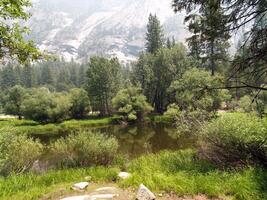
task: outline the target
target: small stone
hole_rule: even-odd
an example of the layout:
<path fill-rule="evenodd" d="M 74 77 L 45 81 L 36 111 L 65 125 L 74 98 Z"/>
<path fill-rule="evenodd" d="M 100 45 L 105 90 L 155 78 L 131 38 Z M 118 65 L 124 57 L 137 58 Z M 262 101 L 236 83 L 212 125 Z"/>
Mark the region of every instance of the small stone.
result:
<path fill-rule="evenodd" d="M 158 194 L 159 197 L 163 197 L 163 194 Z"/>
<path fill-rule="evenodd" d="M 138 200 L 155 200 L 156 198 L 154 194 L 145 186 L 142 184 L 141 184 L 138 190 L 138 192 L 136 198 Z"/>
<path fill-rule="evenodd" d="M 132 174 L 125 172 L 120 172 L 118 175 L 118 177 L 122 179 L 126 179 L 132 176 L 130 175 Z"/>
<path fill-rule="evenodd" d="M 87 182 L 80 182 L 82 183 L 77 183 L 72 186 L 71 188 L 74 190 L 85 190 L 89 185 L 89 183 Z"/>

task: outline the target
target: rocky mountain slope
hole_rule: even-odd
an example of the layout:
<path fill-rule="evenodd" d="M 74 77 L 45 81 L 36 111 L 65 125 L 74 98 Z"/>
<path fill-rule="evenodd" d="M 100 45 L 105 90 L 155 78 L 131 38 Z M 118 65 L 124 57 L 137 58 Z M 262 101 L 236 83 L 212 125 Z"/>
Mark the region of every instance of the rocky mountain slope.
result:
<path fill-rule="evenodd" d="M 171 1 L 169 0 L 84 0 L 33 0 L 33 7 L 31 11 L 32 17 L 28 24 L 32 31 L 30 37 L 35 40 L 39 47 L 43 50 L 54 53 L 65 58 L 67 60 L 73 59 L 81 62 L 86 60 L 93 55 L 101 55 L 109 57 L 117 56 L 121 61 L 126 63 L 135 59 L 139 52 L 144 50 L 146 26 L 149 14 L 157 14 L 161 21 L 165 30 L 166 37 L 170 37 L 174 36 L 178 41 L 184 41 L 188 33 L 183 22 L 184 14 L 174 14 L 171 8 Z"/>

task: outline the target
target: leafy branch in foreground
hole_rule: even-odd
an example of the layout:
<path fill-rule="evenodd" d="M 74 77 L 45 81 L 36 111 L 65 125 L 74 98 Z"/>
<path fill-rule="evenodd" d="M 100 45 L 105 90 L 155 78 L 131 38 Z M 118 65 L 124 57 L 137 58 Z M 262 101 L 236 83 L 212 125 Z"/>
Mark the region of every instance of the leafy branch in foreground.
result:
<path fill-rule="evenodd" d="M 29 61 L 36 60 L 42 57 L 41 53 L 36 47 L 33 41 L 29 40 L 27 42 L 24 38 L 25 35 L 29 34 L 29 30 L 26 26 L 21 26 L 19 22 L 25 21 L 29 19 L 30 15 L 25 9 L 31 6 L 31 2 L 28 0 L 15 0 L 17 1 L 9 0 L 0 0 L 0 20 L 1 18 L 0 27 L 0 62 L 4 59 L 15 59 L 22 63 Z"/>

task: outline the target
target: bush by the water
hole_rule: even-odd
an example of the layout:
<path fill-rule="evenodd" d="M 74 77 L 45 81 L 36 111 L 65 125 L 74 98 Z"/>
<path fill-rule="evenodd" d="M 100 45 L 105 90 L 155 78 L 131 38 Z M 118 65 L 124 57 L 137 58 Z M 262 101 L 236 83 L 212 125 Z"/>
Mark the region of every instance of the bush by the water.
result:
<path fill-rule="evenodd" d="M 30 91 L 30 97 L 25 99 L 23 102 L 22 108 L 22 112 L 23 116 L 27 119 L 31 119 L 36 121 L 44 123 L 53 122 L 58 122 L 63 120 L 67 118 L 71 104 L 67 95 L 59 93 L 51 93 L 48 89 L 44 88 L 40 89 L 38 89 Z"/>
<path fill-rule="evenodd" d="M 82 89 L 75 88 L 69 91 L 69 93 L 65 92 L 52 92 L 47 88 L 30 89 L 26 89 L 20 86 L 15 86 L 10 89 L 4 99 L 4 108 L 5 114 L 9 114 L 16 115 L 21 119 L 22 117 L 33 120 L 43 123 L 54 123 L 61 122 L 71 117 L 77 119 L 85 118 L 88 114 L 90 109 L 90 103 L 89 98 L 86 91 Z"/>
<path fill-rule="evenodd" d="M 117 95 L 113 98 L 112 102 L 114 107 L 118 110 L 118 112 L 124 116 L 125 120 L 129 121 L 142 120 L 145 114 L 153 110 L 151 106 L 147 101 L 146 97 L 142 94 L 142 89 L 137 87 L 129 87 L 127 88 L 119 91 Z"/>
<path fill-rule="evenodd" d="M 76 133 L 68 136 L 69 137 L 59 139 L 52 145 L 51 149 L 52 153 L 55 157 L 55 159 L 58 165 L 66 167 L 74 167 L 78 166 L 81 167 L 85 167 L 97 165 L 108 165 L 112 163 L 117 151 L 119 146 L 118 142 L 115 138 L 104 135 L 100 133 L 95 133 L 84 131 Z"/>
<path fill-rule="evenodd" d="M 178 117 L 180 116 L 181 112 L 179 106 L 176 104 L 170 104 L 167 109 L 167 110 L 164 114 L 164 116 L 171 118 L 173 120 L 174 120 Z"/>
<path fill-rule="evenodd" d="M 201 149 L 201 155 L 207 159 L 221 166 L 237 166 L 257 163 L 262 165 L 267 166 L 267 125 L 265 121 L 261 119 L 256 116 L 247 114 L 239 113 L 235 113 L 231 114 L 226 114 L 219 118 L 209 123 L 204 127 L 202 136 Z"/>
<path fill-rule="evenodd" d="M 0 135 L 0 174 L 5 175 L 9 175 L 7 174 L 14 173 L 18 174 L 20 173 L 27 172 L 32 166 L 34 162 L 35 161 L 39 159 L 43 152 L 43 145 L 38 141 L 36 141 L 31 138 L 29 138 L 25 135 L 18 135 L 14 134 L 15 131 L 9 128 L 3 128 L 5 129 L 0 129 L 1 134 Z"/>
<path fill-rule="evenodd" d="M 175 101 L 181 110 L 187 110 L 189 111 L 198 109 L 200 110 L 204 110 L 209 112 L 214 111 L 221 107 L 222 102 L 229 99 L 229 95 L 227 91 L 223 90 L 208 90 L 204 88 L 209 88 L 214 87 L 221 84 L 223 78 L 219 76 L 211 76 L 209 72 L 207 71 L 195 68 L 192 68 L 184 73 L 182 77 L 174 81 L 171 86 L 169 90 L 175 94 Z"/>

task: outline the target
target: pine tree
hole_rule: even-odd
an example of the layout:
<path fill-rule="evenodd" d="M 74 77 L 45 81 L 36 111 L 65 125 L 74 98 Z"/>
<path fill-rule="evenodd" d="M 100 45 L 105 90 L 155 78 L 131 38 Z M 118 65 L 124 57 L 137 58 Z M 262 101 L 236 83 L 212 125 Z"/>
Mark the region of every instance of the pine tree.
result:
<path fill-rule="evenodd" d="M 146 44 L 146 48 L 147 52 L 154 54 L 161 48 L 163 47 L 164 41 L 164 36 L 163 32 L 162 27 L 159 20 L 157 16 L 155 15 L 150 14 L 149 19 L 149 21 L 147 27 L 146 40 L 147 40 Z"/>
<path fill-rule="evenodd" d="M 85 85 L 86 83 L 86 78 L 87 80 L 86 75 L 87 67 L 86 65 L 82 65 L 79 67 L 78 78 L 78 86 L 81 87 Z"/>
<path fill-rule="evenodd" d="M 218 68 L 219 63 L 225 61 L 228 55 L 227 51 L 229 47 L 229 43 L 230 35 L 228 31 L 226 31 L 228 28 L 226 21 L 228 17 L 222 7 L 222 2 L 219 0 L 209 0 L 200 4 L 199 14 L 191 13 L 186 17 L 185 21 L 189 23 L 189 29 L 194 35 L 188 39 L 188 43 L 191 55 L 199 60 L 201 58 L 203 66 L 204 66 L 211 70 L 211 74 L 214 75 Z"/>
<path fill-rule="evenodd" d="M 87 90 L 91 101 L 92 107 L 94 111 L 100 111 L 101 116 L 107 116 L 111 114 L 111 102 L 112 98 L 116 95 L 120 88 L 121 84 L 121 66 L 118 59 L 114 58 L 110 60 L 102 57 L 92 57 L 90 60 L 89 67 L 87 73 L 87 80 L 88 78 L 87 86 Z"/>
<path fill-rule="evenodd" d="M 22 72 L 21 81 L 23 86 L 27 88 L 31 88 L 35 86 L 36 84 L 36 78 L 33 67 L 29 64 L 27 64 L 22 68 Z"/>
<path fill-rule="evenodd" d="M 55 82 L 54 75 L 50 66 L 51 63 L 47 63 L 42 67 L 41 76 L 41 84 L 44 85 L 48 84 L 53 85 Z"/>

